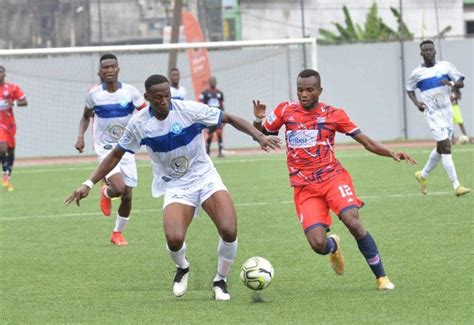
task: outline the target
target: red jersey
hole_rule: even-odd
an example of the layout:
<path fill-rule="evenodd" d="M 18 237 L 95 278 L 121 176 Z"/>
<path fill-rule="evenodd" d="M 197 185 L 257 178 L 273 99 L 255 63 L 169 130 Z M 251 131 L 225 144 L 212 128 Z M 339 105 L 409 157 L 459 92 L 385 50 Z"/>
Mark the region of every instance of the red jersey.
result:
<path fill-rule="evenodd" d="M 24 99 L 25 95 L 24 93 L 18 85 L 10 83 L 4 83 L 0 85 L 0 124 L 7 124 L 14 123 L 14 118 L 12 106 L 7 100 L 12 102 Z"/>
<path fill-rule="evenodd" d="M 298 102 L 281 102 L 266 119 L 263 125 L 268 132 L 277 132 L 284 124 L 286 131 L 285 137 L 286 141 L 287 161 L 291 186 L 299 186 L 326 181 L 345 170 L 335 156 L 334 149 L 334 141 L 336 132 L 344 133 L 349 136 L 353 136 L 361 132 L 357 126 L 353 123 L 343 109 L 336 108 L 320 102 L 315 110 L 307 111 Z"/>

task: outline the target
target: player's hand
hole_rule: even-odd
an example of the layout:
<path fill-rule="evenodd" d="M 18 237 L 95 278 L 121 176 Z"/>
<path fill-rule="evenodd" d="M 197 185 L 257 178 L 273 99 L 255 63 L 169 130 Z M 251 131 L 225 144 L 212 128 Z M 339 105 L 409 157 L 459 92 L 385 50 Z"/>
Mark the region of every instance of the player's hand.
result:
<path fill-rule="evenodd" d="M 64 204 L 67 205 L 68 205 L 74 201 L 76 202 L 77 206 L 80 206 L 80 200 L 88 196 L 90 189 L 88 186 L 84 185 L 81 186 L 81 187 L 76 190 L 64 200 Z"/>
<path fill-rule="evenodd" d="M 254 109 L 254 116 L 261 119 L 265 118 L 266 114 L 265 112 L 266 110 L 266 105 L 258 100 L 252 100 Z"/>
<path fill-rule="evenodd" d="M 426 104 L 422 102 L 418 102 L 417 107 L 418 108 L 420 112 L 424 112 L 427 108 Z"/>
<path fill-rule="evenodd" d="M 281 148 L 281 139 L 277 136 L 266 136 L 262 134 L 258 139 L 257 139 L 261 147 L 261 149 L 267 152 L 271 150 L 276 150 Z"/>
<path fill-rule="evenodd" d="M 404 160 L 409 164 L 417 164 L 417 161 L 415 160 L 410 156 L 406 153 L 402 152 L 397 152 L 399 153 L 392 152 L 391 154 L 393 159 L 398 162 L 402 160 Z"/>
<path fill-rule="evenodd" d="M 81 136 L 80 135 L 77 139 L 75 146 L 75 149 L 78 150 L 79 153 L 82 153 L 84 149 L 85 145 L 84 138 Z"/>

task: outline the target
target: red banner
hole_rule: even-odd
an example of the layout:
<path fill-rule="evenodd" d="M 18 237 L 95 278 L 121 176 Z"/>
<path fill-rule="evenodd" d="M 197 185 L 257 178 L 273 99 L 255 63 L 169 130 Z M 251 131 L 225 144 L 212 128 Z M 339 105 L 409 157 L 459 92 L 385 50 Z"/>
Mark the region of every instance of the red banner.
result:
<path fill-rule="evenodd" d="M 201 92 L 208 87 L 208 81 L 211 75 L 210 65 L 208 59 L 208 51 L 204 47 L 199 49 L 188 49 L 187 51 L 194 91 L 195 98 L 198 102 Z M 182 14 L 182 23 L 184 27 L 185 40 L 187 43 L 200 42 L 204 42 L 205 40 L 204 36 L 199 23 L 192 13 L 185 10 Z"/>

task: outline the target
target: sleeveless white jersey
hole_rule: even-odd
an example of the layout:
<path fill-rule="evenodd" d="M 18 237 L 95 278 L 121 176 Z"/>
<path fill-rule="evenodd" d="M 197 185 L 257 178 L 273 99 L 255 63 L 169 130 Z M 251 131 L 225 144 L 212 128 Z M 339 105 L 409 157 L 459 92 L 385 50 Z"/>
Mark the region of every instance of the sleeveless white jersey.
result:
<path fill-rule="evenodd" d="M 130 153 L 134 153 L 138 151 L 141 145 L 145 145 L 152 162 L 152 169 L 154 178 L 152 186 L 152 193 L 154 197 L 160 197 L 168 188 L 185 187 L 192 191 L 194 185 L 202 178 L 215 170 L 212 161 L 206 152 L 202 130 L 209 126 L 220 125 L 222 114 L 221 110 L 206 105 L 198 102 L 177 100 L 171 99 L 170 104 L 170 111 L 165 120 L 161 121 L 156 118 L 152 108 L 144 109 L 133 116 L 126 127 L 125 132 L 118 144 L 119 148 Z"/>
<path fill-rule="evenodd" d="M 187 93 L 186 89 L 182 86 L 179 86 L 179 88 L 176 88 L 172 86 L 170 86 L 171 98 L 173 99 L 186 100 Z"/>
<path fill-rule="evenodd" d="M 414 91 L 419 88 L 421 96 L 421 101 L 425 103 L 428 109 L 424 113 L 427 121 L 431 129 L 442 127 L 449 127 L 452 123 L 452 117 L 450 95 L 450 87 L 441 83 L 442 80 L 456 81 L 465 79 L 464 75 L 456 69 L 456 67 L 449 62 L 445 61 L 437 61 L 433 67 L 425 67 L 424 64 L 414 69 L 407 82 L 406 89 L 409 91 Z"/>
<path fill-rule="evenodd" d="M 90 90 L 86 98 L 86 108 L 93 110 L 95 114 L 93 131 L 94 135 L 94 149 L 97 153 L 112 149 L 123 134 L 123 132 L 135 109 L 142 106 L 145 102 L 143 97 L 134 86 L 123 83 L 119 83 L 119 88 L 113 93 L 107 92 L 105 84 L 98 85 Z"/>

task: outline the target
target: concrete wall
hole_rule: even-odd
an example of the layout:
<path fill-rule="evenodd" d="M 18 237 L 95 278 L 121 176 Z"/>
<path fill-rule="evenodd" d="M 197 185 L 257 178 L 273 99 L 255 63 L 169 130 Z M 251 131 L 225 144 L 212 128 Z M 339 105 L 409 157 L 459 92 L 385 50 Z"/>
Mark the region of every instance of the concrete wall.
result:
<path fill-rule="evenodd" d="M 18 127 L 17 136 L 17 157 L 60 156 L 77 155 L 74 146 L 87 90 L 97 82 L 98 60 L 99 54 L 85 55 L 20 57 L 2 57 L 0 64 L 7 68 L 7 81 L 19 83 L 27 95 L 29 107 L 15 107 Z M 368 134 L 380 140 L 390 140 L 403 138 L 403 104 L 404 88 L 401 76 L 400 45 L 396 43 L 362 44 L 318 47 L 319 70 L 322 74 L 323 90 L 321 101 L 346 109 L 354 121 Z M 217 78 L 218 86 L 224 92 L 226 111 L 252 121 L 252 99 L 259 99 L 265 102 L 269 111 L 280 102 L 296 97 L 295 89 L 296 77 L 303 66 L 302 47 L 286 48 L 255 48 L 251 49 L 210 51 L 209 55 L 213 73 Z M 474 39 L 454 41 L 445 41 L 440 44 L 443 58 L 454 63 L 466 76 L 466 86 L 463 90 L 462 107 L 467 130 L 474 134 L 474 60 Z M 121 69 L 120 80 L 135 85 L 140 91 L 144 91 L 143 82 L 150 74 L 166 72 L 168 57 L 166 53 L 138 53 L 132 54 L 118 54 Z M 407 98 L 407 132 L 410 139 L 432 139 L 422 115 Z M 230 126 L 225 127 L 225 145 L 227 149 L 256 146 L 250 138 L 238 132 Z M 417 42 L 405 43 L 406 61 L 406 78 L 421 61 Z M 178 62 L 183 75 L 182 82 L 189 94 L 193 94 L 186 54 L 181 52 Z M 92 154 L 91 136 L 86 139 L 87 154 Z M 341 134 L 337 141 L 352 141 Z"/>

